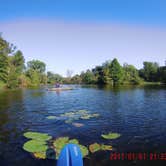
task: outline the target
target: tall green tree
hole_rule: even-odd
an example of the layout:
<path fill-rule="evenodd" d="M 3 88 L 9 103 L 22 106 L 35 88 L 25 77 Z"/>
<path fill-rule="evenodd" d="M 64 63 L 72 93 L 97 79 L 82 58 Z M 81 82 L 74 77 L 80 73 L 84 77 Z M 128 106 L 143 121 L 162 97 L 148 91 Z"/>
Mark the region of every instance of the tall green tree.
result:
<path fill-rule="evenodd" d="M 34 60 L 27 62 L 27 65 L 28 69 L 31 69 L 38 72 L 39 73 L 44 73 L 46 69 L 46 66 L 44 62 L 37 60 Z"/>
<path fill-rule="evenodd" d="M 157 77 L 158 71 L 159 66 L 158 63 L 154 62 L 143 62 L 143 68 L 144 69 L 140 70 L 140 76 L 144 78 L 146 82 L 147 81 L 157 81 Z"/>
<path fill-rule="evenodd" d="M 111 76 L 110 77 L 112 78 L 114 86 L 115 84 L 119 84 L 122 83 L 123 77 L 123 69 L 116 58 L 111 62 L 110 68 L 110 72 Z"/>
<path fill-rule="evenodd" d="M 34 60 L 27 62 L 27 68 L 26 75 L 31 81 L 31 86 L 37 86 L 41 84 L 45 84 L 46 80 L 46 78 L 45 80 L 46 76 L 44 72 L 45 72 L 46 66 L 44 62 L 37 60 Z"/>
<path fill-rule="evenodd" d="M 8 44 L 7 41 L 5 41 L 0 35 L 0 81 L 6 83 L 8 74 L 8 50 L 7 52 L 8 48 Z"/>
<path fill-rule="evenodd" d="M 88 84 L 94 84 L 96 81 L 95 77 L 92 71 L 88 70 L 84 73 L 83 71 L 81 74 L 81 78 L 83 83 Z"/>
<path fill-rule="evenodd" d="M 141 78 L 139 76 L 138 70 L 132 65 L 128 65 L 126 62 L 123 66 L 124 76 L 124 80 L 123 81 L 128 83 L 131 84 L 137 84 L 141 83 Z"/>
<path fill-rule="evenodd" d="M 24 66 L 24 58 L 22 52 L 18 50 L 18 51 L 15 52 L 14 55 L 8 57 L 9 63 L 8 75 L 7 80 L 7 86 L 10 88 L 14 88 L 19 86 L 19 76 L 22 74 Z"/>
<path fill-rule="evenodd" d="M 54 74 L 53 72 L 48 71 L 47 74 L 47 82 L 50 84 L 55 84 L 55 82 L 57 82 L 62 83 L 63 81 L 63 77 L 62 76 L 58 74 Z"/>

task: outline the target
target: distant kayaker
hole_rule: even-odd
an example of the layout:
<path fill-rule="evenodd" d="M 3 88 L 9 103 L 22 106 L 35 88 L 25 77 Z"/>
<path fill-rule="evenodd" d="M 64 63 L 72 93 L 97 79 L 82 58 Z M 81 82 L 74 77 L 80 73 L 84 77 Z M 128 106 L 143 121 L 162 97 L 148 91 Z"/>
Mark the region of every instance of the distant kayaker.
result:
<path fill-rule="evenodd" d="M 55 83 L 55 88 L 60 88 L 60 84 L 59 83 Z"/>

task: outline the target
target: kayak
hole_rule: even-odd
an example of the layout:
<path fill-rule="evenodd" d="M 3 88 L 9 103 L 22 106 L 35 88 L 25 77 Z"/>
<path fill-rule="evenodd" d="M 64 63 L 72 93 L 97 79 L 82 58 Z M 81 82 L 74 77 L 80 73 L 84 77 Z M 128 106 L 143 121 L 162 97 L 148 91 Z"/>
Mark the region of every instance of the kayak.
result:
<path fill-rule="evenodd" d="M 74 144 L 67 144 L 62 150 L 59 157 L 57 164 L 57 166 L 83 166 L 83 161 L 81 151 L 78 145 Z"/>
<path fill-rule="evenodd" d="M 73 88 L 67 87 L 65 88 L 50 88 L 46 90 L 51 91 L 62 91 L 69 90 L 73 90 Z"/>

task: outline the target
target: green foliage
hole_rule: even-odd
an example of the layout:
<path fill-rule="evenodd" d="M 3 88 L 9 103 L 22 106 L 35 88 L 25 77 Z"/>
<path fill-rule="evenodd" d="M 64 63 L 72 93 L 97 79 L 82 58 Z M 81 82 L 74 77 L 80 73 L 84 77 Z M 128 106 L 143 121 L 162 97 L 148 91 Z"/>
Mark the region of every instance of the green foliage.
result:
<path fill-rule="evenodd" d="M 2 82 L 6 83 L 8 75 L 8 58 L 6 54 L 0 53 L 0 81 L 4 81 Z"/>
<path fill-rule="evenodd" d="M 47 134 L 36 132 L 27 132 L 25 133 L 24 134 L 24 135 L 26 138 L 33 139 L 41 141 L 46 141 L 51 139 L 52 137 Z"/>
<path fill-rule="evenodd" d="M 23 145 L 23 149 L 27 151 L 32 153 L 37 152 L 45 152 L 48 148 L 48 146 L 47 146 L 45 141 L 37 140 L 31 140 L 29 141 L 28 141 Z"/>
<path fill-rule="evenodd" d="M 116 58 L 112 60 L 114 61 L 111 62 L 110 68 L 110 72 L 112 80 L 113 80 L 113 84 L 118 84 L 122 82 L 123 78 L 123 70 L 119 63 L 117 59 Z"/>
<path fill-rule="evenodd" d="M 101 145 L 97 143 L 92 143 L 94 144 L 89 145 L 89 149 L 91 153 L 93 153 L 97 151 L 101 150 Z"/>
<path fill-rule="evenodd" d="M 47 116 L 47 119 L 52 120 L 56 119 L 58 117 L 54 116 Z"/>
<path fill-rule="evenodd" d="M 67 112 L 63 114 L 60 115 L 60 117 L 64 118 L 65 120 L 66 118 L 65 123 L 71 123 L 76 120 L 82 119 L 85 120 L 92 118 L 96 118 L 100 116 L 99 114 L 95 113 L 91 114 L 89 111 L 85 110 L 77 110 L 79 111 L 71 112 Z M 77 123 L 73 123 L 74 126 L 79 127 L 83 126 L 83 124 L 79 123 L 81 124 Z"/>
<path fill-rule="evenodd" d="M 28 62 L 27 61 L 27 65 L 28 69 L 31 69 L 39 73 L 44 73 L 46 68 L 46 66 L 44 62 L 37 60 L 33 60 Z"/>
<path fill-rule="evenodd" d="M 44 74 L 46 66 L 44 62 L 37 60 L 33 60 L 28 62 L 27 63 L 27 67 L 26 76 L 29 77 L 30 81 L 31 79 L 31 86 L 39 86 L 41 84 L 46 84 L 47 82 L 47 76 Z"/>
<path fill-rule="evenodd" d="M 160 82 L 166 83 L 166 66 L 162 66 L 164 67 L 159 67 L 158 72 L 158 81 L 162 81 Z"/>
<path fill-rule="evenodd" d="M 90 84 L 94 84 L 96 81 L 95 77 L 93 73 L 94 72 L 92 72 L 89 70 L 88 69 L 85 73 L 83 72 L 82 71 L 80 78 L 81 76 L 82 83 Z"/>
<path fill-rule="evenodd" d="M 112 146 L 110 145 L 106 145 L 102 144 L 101 146 L 101 150 L 110 150 L 108 151 L 112 150 Z"/>
<path fill-rule="evenodd" d="M 58 74 L 55 74 L 49 71 L 47 73 L 47 83 L 51 84 L 55 84 L 55 82 L 63 83 L 62 82 L 64 81 L 62 76 Z"/>
<path fill-rule="evenodd" d="M 101 136 L 106 139 L 116 139 L 120 137 L 121 135 L 117 133 L 113 133 L 109 132 L 108 134 L 102 134 Z"/>
<path fill-rule="evenodd" d="M 155 62 L 143 62 L 143 64 L 144 66 L 142 70 L 140 70 L 140 73 L 139 73 L 141 77 L 145 79 L 145 81 L 151 81 L 149 82 L 157 81 L 158 71 L 159 65 Z"/>
<path fill-rule="evenodd" d="M 138 70 L 132 65 L 124 64 L 123 68 L 124 72 L 124 80 L 122 81 L 127 82 L 130 84 L 140 84 L 141 82 L 141 78 L 139 76 Z"/>

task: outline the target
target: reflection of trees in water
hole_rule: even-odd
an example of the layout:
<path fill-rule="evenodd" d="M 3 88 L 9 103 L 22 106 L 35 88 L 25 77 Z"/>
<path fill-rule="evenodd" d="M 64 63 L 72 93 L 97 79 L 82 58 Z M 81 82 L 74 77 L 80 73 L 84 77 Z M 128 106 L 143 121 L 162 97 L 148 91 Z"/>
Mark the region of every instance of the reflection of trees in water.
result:
<path fill-rule="evenodd" d="M 16 113 L 17 110 L 16 110 L 12 108 L 14 104 L 18 101 L 22 101 L 22 90 L 7 90 L 5 91 L 0 92 L 0 142 L 6 142 L 6 144 L 9 140 L 11 135 L 11 133 L 15 133 L 15 135 L 17 131 L 16 127 L 15 123 L 16 124 L 13 120 L 17 119 L 14 117 L 13 119 L 13 114 Z"/>

